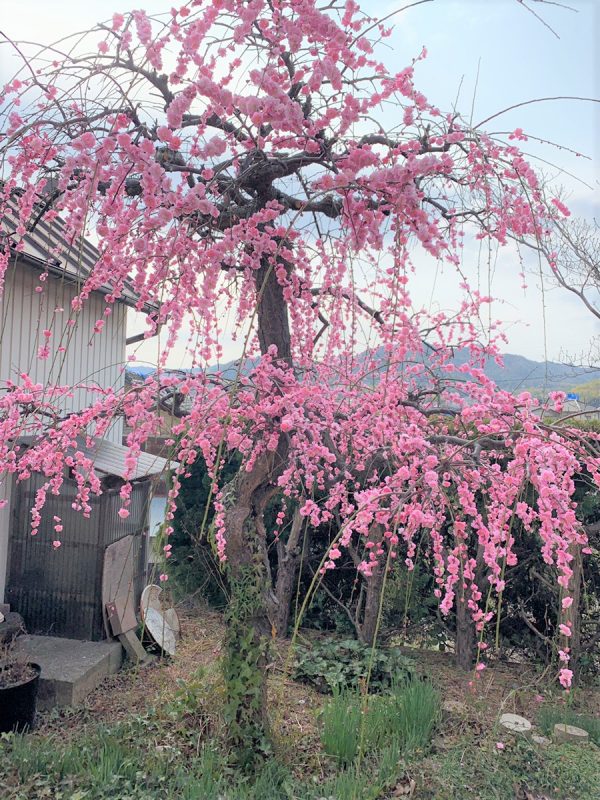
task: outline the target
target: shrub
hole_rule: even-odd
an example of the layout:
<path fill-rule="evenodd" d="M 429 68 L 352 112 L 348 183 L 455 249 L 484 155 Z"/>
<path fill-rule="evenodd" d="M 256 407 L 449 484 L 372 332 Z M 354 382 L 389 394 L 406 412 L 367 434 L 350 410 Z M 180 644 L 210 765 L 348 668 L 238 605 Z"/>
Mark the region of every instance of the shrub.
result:
<path fill-rule="evenodd" d="M 396 648 L 372 648 L 352 639 L 339 639 L 327 638 L 312 644 L 308 647 L 298 647 L 293 675 L 294 679 L 313 685 L 321 693 L 330 693 L 335 689 L 364 686 L 370 669 L 370 675 L 368 688 L 370 692 L 379 692 L 388 688 L 395 682 L 400 682 L 408 678 L 413 674 L 414 664 Z"/>

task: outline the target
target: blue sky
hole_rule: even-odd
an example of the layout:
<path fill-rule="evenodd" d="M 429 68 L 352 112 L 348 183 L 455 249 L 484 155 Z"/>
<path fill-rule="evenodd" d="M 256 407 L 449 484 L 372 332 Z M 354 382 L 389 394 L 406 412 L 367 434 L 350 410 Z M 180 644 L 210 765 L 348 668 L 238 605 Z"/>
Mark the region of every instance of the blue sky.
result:
<path fill-rule="evenodd" d="M 514 0 L 435 0 L 397 14 L 395 34 L 386 43 L 383 57 L 392 68 L 402 68 L 426 45 L 429 57 L 418 65 L 416 83 L 429 99 L 444 109 L 451 109 L 458 97 L 457 108 L 476 123 L 513 104 L 541 97 L 564 95 L 600 98 L 600 3 L 596 0 L 568 0 L 574 11 L 529 1 L 529 5 L 559 34 L 558 38 Z M 583 153 L 592 160 L 578 158 L 564 150 L 528 143 L 527 149 L 550 178 L 563 185 L 573 211 L 590 219 L 598 216 L 600 201 L 600 104 L 558 100 L 521 107 L 496 118 L 485 126 L 491 131 L 509 131 L 521 126 L 529 133 Z M 584 352 L 591 337 L 599 333 L 596 321 L 571 297 L 546 285 L 543 297 L 536 278 L 532 276 L 527 293 L 521 291 L 513 256 L 509 251 L 500 258 L 493 288 L 495 294 L 510 299 L 494 311 L 508 322 L 509 350 L 540 360 L 546 354 L 553 359 Z M 151 13 L 170 9 L 169 0 L 88 0 L 82 3 L 71 0 L 22 0 L 4 13 L 0 28 L 12 38 L 49 42 L 111 16 L 113 10 L 128 10 L 142 6 Z M 451 275 L 437 275 L 434 285 L 430 268 L 424 269 L 417 288 L 417 299 L 441 305 L 453 302 Z M 362 0 L 364 11 L 381 17 L 407 4 L 410 0 Z M 0 51 L 0 72 L 4 78 L 13 72 L 4 47 Z M 542 301 L 546 307 L 546 327 L 542 326 Z"/>

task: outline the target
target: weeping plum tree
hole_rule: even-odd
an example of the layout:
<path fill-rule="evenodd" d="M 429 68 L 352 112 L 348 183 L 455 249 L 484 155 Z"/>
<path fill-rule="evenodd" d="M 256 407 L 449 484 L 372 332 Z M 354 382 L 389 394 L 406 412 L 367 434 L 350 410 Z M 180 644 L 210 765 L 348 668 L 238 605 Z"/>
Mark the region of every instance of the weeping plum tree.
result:
<path fill-rule="evenodd" d="M 315 527 L 339 517 L 341 528 L 321 567 L 333 570 L 344 548 L 351 547 L 364 580 L 376 583 L 391 558 L 415 559 L 417 537 L 429 547 L 442 611 L 449 612 L 458 593 L 480 632 L 493 616 L 490 594 L 503 591 L 504 565 L 514 562 L 512 518 L 535 530 L 545 558 L 566 590 L 571 576 L 570 547 L 586 543 L 574 514 L 573 477 L 583 466 L 597 479 L 599 464 L 577 432 L 540 423 L 528 393 L 515 397 L 497 388 L 480 370 L 483 357 L 497 354 L 502 331 L 479 323 L 489 299 L 467 284 L 459 267 L 466 236 L 506 244 L 513 237 L 542 243 L 565 206 L 545 203 L 535 174 L 513 140 L 505 143 L 432 106 L 415 85 L 415 69 L 424 52 L 398 72 L 381 63 L 376 45 L 390 34 L 386 24 L 366 16 L 352 0 L 193 0 L 154 20 L 141 11 L 114 17 L 82 37 L 34 52 L 18 49 L 24 63 L 3 91 L 1 214 L 16 217 L 16 230 L 0 244 L 2 274 L 37 221 L 61 219 L 65 241 L 71 248 L 87 234 L 97 241 L 98 259 L 67 315 L 70 326 L 93 290 L 109 285 L 106 314 L 124 291 L 134 292 L 147 320 L 147 337 L 160 333 L 161 354 L 157 372 L 128 390 L 33 384 L 24 370 L 2 389 L 1 468 L 18 479 L 37 469 L 48 478 L 32 512 L 34 532 L 47 491 L 59 492 L 67 465 L 78 478 L 81 513 L 89 513 L 89 493 L 102 491 L 85 456 L 74 448 L 76 435 L 92 430 L 100 436 L 118 414 L 127 419 L 130 474 L 144 443 L 159 427 L 156 398 L 173 392 L 172 380 L 162 374 L 175 347 L 185 347 L 191 372 L 176 384 L 180 415 L 171 444 L 178 465 L 169 500 L 174 505 L 181 477 L 202 454 L 213 482 L 215 541 L 232 589 L 224 666 L 228 690 L 226 713 L 232 738 L 247 756 L 264 748 L 267 734 L 266 673 L 271 589 L 266 579 L 265 507 L 278 493 L 287 501 L 275 524 L 282 527 L 289 507 Z M 454 314 L 428 314 L 411 301 L 413 276 L 438 262 L 455 271 L 464 298 Z M 228 382 L 204 368 L 220 356 L 225 332 L 235 336 L 253 368 Z M 90 393 L 89 407 L 78 414 L 60 415 L 60 398 L 75 388 Z M 238 451 L 242 468 L 221 488 L 218 476 L 230 451 Z M 40 433 L 36 444 L 23 452 L 16 442 L 24 424 Z M 38 357 L 57 357 L 60 317 Z M 488 592 L 477 583 L 473 537 L 485 568 Z M 526 480 L 536 487 L 536 502 L 528 505 L 520 495 Z M 131 486 L 122 487 L 122 517 L 127 517 Z M 469 355 L 459 368 L 452 357 L 457 347 Z M 564 662 L 559 679 L 568 687 L 572 673 Z M 364 638 L 372 642 L 376 629 L 372 613 Z"/>

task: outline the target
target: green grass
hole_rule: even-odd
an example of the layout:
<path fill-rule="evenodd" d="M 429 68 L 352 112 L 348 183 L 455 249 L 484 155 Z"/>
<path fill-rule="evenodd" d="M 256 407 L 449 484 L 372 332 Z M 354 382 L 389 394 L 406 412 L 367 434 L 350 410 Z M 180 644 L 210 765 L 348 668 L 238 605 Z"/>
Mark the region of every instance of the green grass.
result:
<path fill-rule="evenodd" d="M 600 746 L 600 718 L 586 715 L 575 712 L 568 708 L 561 708 L 549 706 L 542 706 L 538 712 L 538 723 L 541 729 L 549 736 L 553 733 L 554 725 L 558 723 L 571 725 L 586 730 L 589 734 L 590 738 L 596 745 Z"/>
<path fill-rule="evenodd" d="M 437 762 L 421 765 L 421 776 L 417 783 L 419 800 L 461 800 L 472 797 L 482 800 L 513 800 L 517 797 L 545 795 L 553 800 L 594 800 L 600 796 L 600 759 L 596 748 L 569 745 L 537 747 L 523 736 L 505 744 L 505 749 L 499 752 L 492 738 L 483 743 L 466 739 L 451 748 Z"/>
<path fill-rule="evenodd" d="M 413 679 L 406 682 L 395 684 L 389 694 L 370 695 L 367 699 L 356 690 L 336 691 L 332 699 L 323 708 L 321 739 L 325 752 L 344 766 L 351 764 L 356 758 L 361 747 L 364 752 L 378 751 L 393 744 L 398 750 L 406 753 L 425 748 L 430 740 L 439 715 L 440 703 L 439 694 L 429 682 Z"/>
<path fill-rule="evenodd" d="M 440 714 L 441 700 L 438 692 L 428 681 L 413 680 L 402 686 L 396 687 L 394 691 L 397 712 L 391 728 L 392 734 L 400 743 L 404 751 L 411 751 L 424 748 L 429 742 Z"/>
<path fill-rule="evenodd" d="M 236 773 L 227 761 L 227 753 L 219 739 L 199 738 L 195 704 L 186 699 L 176 720 L 174 707 L 111 725 L 95 725 L 88 722 L 67 741 L 59 734 L 0 735 L 0 795 L 3 800 L 161 800 L 171 798 L 183 800 L 382 800 L 401 796 L 413 779 L 417 785 L 412 800 L 513 800 L 517 797 L 547 797 L 553 800 L 593 800 L 600 797 L 600 759 L 597 747 L 555 746 L 537 747 L 524 736 L 505 741 L 505 750 L 496 749 L 497 734 L 463 734 L 447 740 L 446 748 L 436 752 L 429 744 L 437 724 L 439 693 L 428 683 L 414 681 L 396 686 L 388 695 L 369 696 L 365 711 L 363 698 L 357 693 L 336 694 L 327 705 L 323 718 L 324 747 L 313 772 L 294 776 L 291 765 L 274 756 L 252 775 Z M 344 724 L 351 730 L 343 744 L 334 741 Z M 363 754 L 359 763 L 361 724 Z"/>
<path fill-rule="evenodd" d="M 345 765 L 352 763 L 357 756 L 360 742 L 360 730 L 362 714 L 362 698 L 359 692 L 355 690 L 341 690 L 334 688 L 333 697 L 324 707 L 322 714 L 322 724 L 321 741 L 326 754 L 336 759 L 340 764 Z"/>

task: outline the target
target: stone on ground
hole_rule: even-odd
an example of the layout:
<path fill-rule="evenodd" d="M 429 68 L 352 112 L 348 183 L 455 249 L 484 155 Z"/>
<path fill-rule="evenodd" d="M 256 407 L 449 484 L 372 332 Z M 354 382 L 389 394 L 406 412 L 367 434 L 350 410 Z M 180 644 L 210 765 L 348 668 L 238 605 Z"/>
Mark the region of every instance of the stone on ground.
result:
<path fill-rule="evenodd" d="M 574 743 L 587 744 L 589 740 L 589 733 L 585 730 L 575 726 L 557 723 L 554 727 L 554 741 L 558 743 L 565 743 L 563 742 Z"/>
<path fill-rule="evenodd" d="M 512 713 L 506 713 L 501 715 L 499 722 L 500 726 L 501 726 L 508 731 L 514 733 L 528 733 L 532 730 L 532 725 L 530 721 L 523 717 Z"/>
<path fill-rule="evenodd" d="M 442 710 L 447 713 L 451 715 L 466 715 L 467 711 L 467 707 L 466 704 L 460 701 L 451 700 L 447 700 L 442 703 Z"/>
<path fill-rule="evenodd" d="M 26 635 L 18 638 L 16 646 L 17 653 L 41 667 L 41 672 L 38 695 L 38 710 L 45 710 L 57 706 L 77 705 L 110 674 L 119 671 L 123 658 L 123 648 L 119 642 L 112 641 L 92 642 L 67 639 L 58 637 Z"/>
<path fill-rule="evenodd" d="M 551 744 L 551 740 L 545 736 L 537 734 L 532 734 L 532 741 L 537 744 L 542 746 L 546 746 Z"/>

